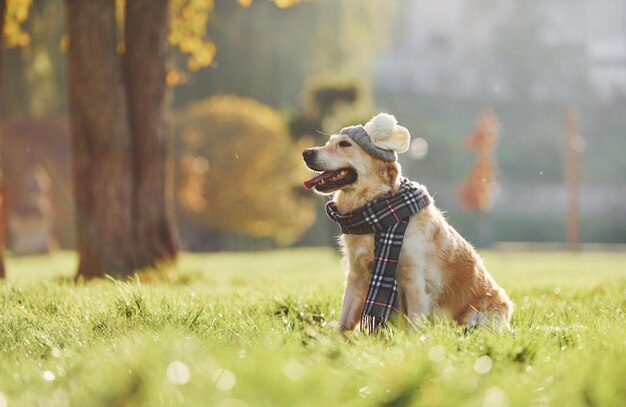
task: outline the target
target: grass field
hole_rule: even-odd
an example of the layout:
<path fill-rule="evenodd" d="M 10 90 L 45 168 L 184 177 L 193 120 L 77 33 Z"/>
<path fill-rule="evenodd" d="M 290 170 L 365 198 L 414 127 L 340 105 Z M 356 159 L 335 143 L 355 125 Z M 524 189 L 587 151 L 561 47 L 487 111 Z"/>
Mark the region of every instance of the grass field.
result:
<path fill-rule="evenodd" d="M 488 268 L 516 303 L 512 332 L 501 334 L 480 330 L 465 335 L 461 329 L 444 321 L 435 321 L 419 332 L 399 332 L 389 338 L 355 335 L 346 341 L 327 324 L 337 319 L 341 304 L 343 271 L 338 257 L 332 250 L 300 249 L 273 252 L 199 255 L 183 254 L 176 268 L 129 283 L 105 281 L 76 285 L 71 279 L 76 261 L 72 253 L 58 253 L 51 256 L 8 259 L 8 280 L 0 285 L 0 406 L 124 406 L 187 405 L 228 407 L 267 406 L 626 406 L 626 253 L 482 253 Z"/>

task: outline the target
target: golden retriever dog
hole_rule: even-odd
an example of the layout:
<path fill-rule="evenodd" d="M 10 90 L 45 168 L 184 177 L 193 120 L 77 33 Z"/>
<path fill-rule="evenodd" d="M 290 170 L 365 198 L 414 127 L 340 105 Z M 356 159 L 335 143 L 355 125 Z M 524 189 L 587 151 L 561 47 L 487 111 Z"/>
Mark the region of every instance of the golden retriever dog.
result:
<path fill-rule="evenodd" d="M 432 203 L 410 217 L 398 261 L 396 277 L 400 317 L 411 325 L 418 324 L 425 318 L 444 316 L 466 327 L 487 326 L 496 329 L 508 329 L 513 307 L 513 303 L 488 272 L 476 251 L 448 222 L 440 210 Z M 332 135 L 326 145 L 303 150 L 303 158 L 308 168 L 317 173 L 313 178 L 305 182 L 305 187 L 321 194 L 330 195 L 338 211 L 344 213 L 361 207 L 372 200 L 398 190 L 402 169 L 394 157 L 408 149 L 410 138 L 408 130 L 399 125 L 393 116 L 382 113 L 363 126 L 358 126 L 361 131 L 357 137 L 345 130 L 358 127 L 345 128 L 340 134 Z M 339 323 L 343 330 L 354 330 L 359 324 L 372 273 L 374 258 L 374 234 L 355 235 L 345 234 L 339 239 L 348 268 L 345 291 Z"/>

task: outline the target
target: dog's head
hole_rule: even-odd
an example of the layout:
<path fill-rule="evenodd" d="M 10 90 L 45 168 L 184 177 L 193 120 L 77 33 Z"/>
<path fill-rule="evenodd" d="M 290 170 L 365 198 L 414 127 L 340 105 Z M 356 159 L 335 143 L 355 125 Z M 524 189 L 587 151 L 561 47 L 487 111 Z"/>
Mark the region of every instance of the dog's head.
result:
<path fill-rule="evenodd" d="M 314 188 L 316 192 L 323 194 L 329 194 L 337 191 L 363 193 L 367 190 L 371 193 L 384 193 L 395 188 L 397 179 L 400 172 L 400 167 L 396 160 L 396 153 L 407 151 L 410 138 L 409 131 L 398 125 L 394 117 L 386 114 L 379 114 L 364 126 L 345 128 L 340 134 L 331 136 L 330 140 L 323 146 L 310 148 L 303 151 L 303 157 L 307 167 L 319 173 L 304 183 L 306 189 Z"/>

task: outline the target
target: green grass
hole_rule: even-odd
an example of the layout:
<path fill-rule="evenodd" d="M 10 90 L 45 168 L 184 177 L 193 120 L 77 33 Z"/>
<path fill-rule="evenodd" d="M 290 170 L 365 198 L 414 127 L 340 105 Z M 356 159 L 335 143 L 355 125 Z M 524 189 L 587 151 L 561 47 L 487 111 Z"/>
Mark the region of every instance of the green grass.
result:
<path fill-rule="evenodd" d="M 48 257 L 8 259 L 8 278 L 0 287 L 0 406 L 109 406 L 199 405 L 206 406 L 613 406 L 626 405 L 626 317 L 626 254 L 515 253 L 484 253 L 485 262 L 496 279 L 506 288 L 517 306 L 513 321 L 513 332 L 500 334 L 479 330 L 467 335 L 457 326 L 438 320 L 417 332 L 399 332 L 389 338 L 359 335 L 345 340 L 328 326 L 340 312 L 343 272 L 339 257 L 331 250 L 303 249 L 258 253 L 182 255 L 174 278 L 168 269 L 150 283 L 103 281 L 85 284 L 71 282 L 76 260 L 72 253 L 58 253 Z"/>

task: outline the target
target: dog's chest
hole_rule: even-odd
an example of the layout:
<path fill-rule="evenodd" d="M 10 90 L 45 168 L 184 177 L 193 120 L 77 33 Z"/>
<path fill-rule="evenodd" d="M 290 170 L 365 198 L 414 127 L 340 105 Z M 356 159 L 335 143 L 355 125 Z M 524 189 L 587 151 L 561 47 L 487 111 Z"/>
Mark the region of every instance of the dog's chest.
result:
<path fill-rule="evenodd" d="M 371 275 L 374 258 L 374 234 L 369 234 L 367 235 L 342 235 L 343 248 L 349 265 L 349 271 L 356 272 L 365 276 Z"/>
<path fill-rule="evenodd" d="M 397 274 L 398 284 L 402 286 L 403 280 L 407 279 L 423 281 L 427 292 L 436 300 L 442 287 L 442 275 L 436 264 L 432 260 L 433 255 L 437 250 L 436 243 L 432 238 L 432 228 L 417 215 L 411 218 L 404 237 L 402 249 L 400 255 Z M 349 272 L 358 274 L 369 281 L 373 269 L 374 259 L 374 234 L 367 235 L 343 235 L 342 240 L 344 252 L 349 264 Z"/>

